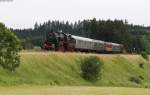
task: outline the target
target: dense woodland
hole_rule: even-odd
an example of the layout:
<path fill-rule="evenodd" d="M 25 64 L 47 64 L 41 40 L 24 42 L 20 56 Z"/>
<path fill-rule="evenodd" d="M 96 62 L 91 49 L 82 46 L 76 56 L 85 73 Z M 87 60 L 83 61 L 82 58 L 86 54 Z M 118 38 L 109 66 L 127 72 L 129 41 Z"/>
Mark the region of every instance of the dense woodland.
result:
<path fill-rule="evenodd" d="M 143 51 L 150 53 L 150 27 L 145 27 L 140 25 L 136 25 L 128 24 L 129 23 L 125 20 L 126 21 L 120 20 L 97 20 L 94 18 L 95 19 L 79 21 L 72 23 L 61 21 L 49 21 L 42 24 L 35 23 L 34 28 L 35 29 L 12 29 L 13 32 L 21 39 L 23 46 L 24 49 L 31 49 L 38 46 L 42 47 L 48 33 L 52 31 L 62 31 L 62 32 L 80 36 L 86 37 L 94 39 L 106 41 L 111 42 L 119 43 L 124 45 L 126 52 L 132 52 L 139 53 Z"/>

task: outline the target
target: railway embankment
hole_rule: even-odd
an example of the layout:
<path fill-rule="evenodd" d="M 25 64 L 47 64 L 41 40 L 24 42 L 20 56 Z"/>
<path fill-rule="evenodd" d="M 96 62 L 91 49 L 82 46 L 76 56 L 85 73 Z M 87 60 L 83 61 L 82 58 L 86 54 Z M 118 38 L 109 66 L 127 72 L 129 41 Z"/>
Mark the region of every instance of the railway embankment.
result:
<path fill-rule="evenodd" d="M 16 69 L 16 72 L 9 72 L 5 70 L 0 67 L 0 85 L 6 86 L 25 85 L 42 85 L 61 86 L 113 86 L 117 87 L 121 86 L 126 87 L 150 87 L 150 61 L 148 61 L 144 59 L 139 55 L 135 55 L 113 54 L 100 54 L 70 53 L 66 53 L 46 52 L 22 52 L 21 54 L 20 52 L 21 59 L 21 63 L 20 67 Z M 89 56 L 98 56 L 104 63 L 104 65 L 102 69 L 102 77 L 95 82 L 92 82 L 84 80 L 81 76 L 81 71 L 80 66 L 81 60 Z"/>

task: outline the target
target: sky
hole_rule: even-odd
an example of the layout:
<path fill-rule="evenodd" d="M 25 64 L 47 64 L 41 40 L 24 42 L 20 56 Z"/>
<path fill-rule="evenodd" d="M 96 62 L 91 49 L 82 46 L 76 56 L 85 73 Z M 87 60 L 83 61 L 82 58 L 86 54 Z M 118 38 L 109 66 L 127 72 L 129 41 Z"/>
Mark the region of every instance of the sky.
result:
<path fill-rule="evenodd" d="M 150 26 L 150 11 L 149 13 L 150 7 L 150 0 L 14 0 L 11 2 L 7 2 L 3 0 L 0 0 L 0 22 L 3 22 L 7 27 L 12 28 L 22 28 L 20 29 L 27 28 L 33 28 L 35 23 L 35 22 L 40 23 L 47 22 L 45 21 L 52 20 L 56 20 L 73 22 L 79 20 L 96 18 L 97 19 L 101 19 L 105 20 L 110 19 L 114 20 L 115 19 L 123 19 L 123 20 L 127 19 L 128 22 L 133 24 L 137 24 L 141 25 Z"/>

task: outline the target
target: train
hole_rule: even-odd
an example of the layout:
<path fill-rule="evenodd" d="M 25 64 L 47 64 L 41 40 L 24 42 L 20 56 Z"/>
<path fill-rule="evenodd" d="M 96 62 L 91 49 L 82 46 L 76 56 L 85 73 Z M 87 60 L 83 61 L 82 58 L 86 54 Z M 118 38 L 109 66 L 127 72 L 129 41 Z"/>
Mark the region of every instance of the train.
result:
<path fill-rule="evenodd" d="M 68 34 L 61 32 L 50 32 L 47 36 L 46 40 L 45 40 L 43 48 L 44 48 L 44 50 L 62 51 L 64 52 L 67 51 L 74 51 L 89 52 L 106 53 L 122 53 L 124 49 L 123 45 L 121 44 L 109 42 L 98 40 L 88 38 L 84 37 L 77 36 L 69 34 Z"/>

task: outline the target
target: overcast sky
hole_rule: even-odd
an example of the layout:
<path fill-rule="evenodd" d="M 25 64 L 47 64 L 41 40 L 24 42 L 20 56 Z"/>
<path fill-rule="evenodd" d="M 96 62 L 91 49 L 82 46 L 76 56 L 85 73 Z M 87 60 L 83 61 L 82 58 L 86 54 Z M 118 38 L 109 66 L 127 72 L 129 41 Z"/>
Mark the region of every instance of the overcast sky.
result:
<path fill-rule="evenodd" d="M 5 23 L 8 27 L 17 28 L 28 28 L 33 27 L 35 22 L 42 23 L 45 21 L 52 20 L 67 20 L 71 22 L 78 21 L 76 20 L 90 19 L 94 17 L 98 19 L 105 19 L 103 20 L 110 19 L 127 19 L 129 23 L 138 24 L 148 26 L 150 25 L 150 0 L 15 0 L 12 2 L 3 2 L 0 0 L 0 22 L 1 22 Z"/>

